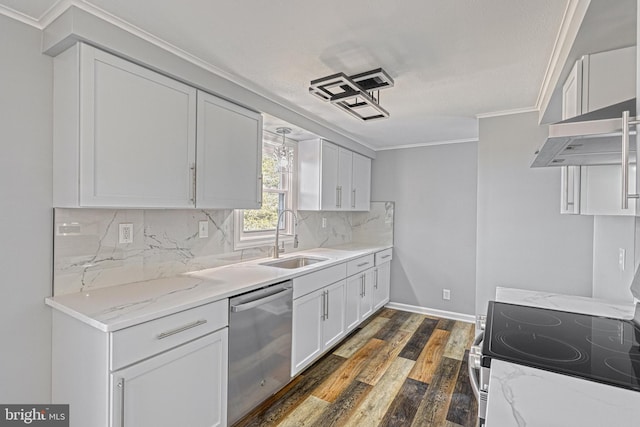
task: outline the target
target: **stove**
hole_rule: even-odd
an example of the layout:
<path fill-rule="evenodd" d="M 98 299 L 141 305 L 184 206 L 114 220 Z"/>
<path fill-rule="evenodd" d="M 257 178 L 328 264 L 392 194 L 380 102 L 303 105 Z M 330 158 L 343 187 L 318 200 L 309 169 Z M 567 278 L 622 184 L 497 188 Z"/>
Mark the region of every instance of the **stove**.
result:
<path fill-rule="evenodd" d="M 481 364 L 483 368 L 490 368 L 491 360 L 496 359 L 581 378 L 631 390 L 640 391 L 640 326 L 629 320 L 622 320 L 491 301 L 488 307 L 485 333 L 482 348 Z"/>

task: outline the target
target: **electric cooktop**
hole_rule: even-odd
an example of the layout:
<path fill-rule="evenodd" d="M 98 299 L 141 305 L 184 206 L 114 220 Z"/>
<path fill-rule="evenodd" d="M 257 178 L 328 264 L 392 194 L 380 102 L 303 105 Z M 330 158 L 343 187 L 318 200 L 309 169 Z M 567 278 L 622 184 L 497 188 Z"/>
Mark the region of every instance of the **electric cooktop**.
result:
<path fill-rule="evenodd" d="M 634 390 L 640 391 L 640 328 L 630 320 L 622 320 L 491 301 L 488 307 L 487 320 L 482 351 L 482 366 L 489 368 L 493 358 Z"/>

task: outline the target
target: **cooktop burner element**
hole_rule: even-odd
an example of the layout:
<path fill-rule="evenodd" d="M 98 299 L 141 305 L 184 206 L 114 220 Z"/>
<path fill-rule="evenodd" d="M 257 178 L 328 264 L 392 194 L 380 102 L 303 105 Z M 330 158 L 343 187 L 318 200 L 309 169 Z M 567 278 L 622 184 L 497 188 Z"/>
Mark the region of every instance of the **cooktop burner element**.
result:
<path fill-rule="evenodd" d="M 546 361 L 561 363 L 568 363 L 581 362 L 587 360 L 588 356 L 577 348 L 572 345 L 551 337 L 535 333 L 527 332 L 502 332 L 497 334 L 496 339 L 502 344 L 515 352 L 531 358 Z"/>
<path fill-rule="evenodd" d="M 521 310 L 517 308 L 506 308 L 500 311 L 500 315 L 510 320 L 527 325 L 540 326 L 557 326 L 563 322 L 551 313 L 543 313 L 539 314 Z"/>
<path fill-rule="evenodd" d="M 488 309 L 486 328 L 482 351 L 482 366 L 489 368 L 493 358 L 599 382 L 619 387 L 640 391 L 640 329 L 631 321 L 621 320 L 490 301 Z"/>
<path fill-rule="evenodd" d="M 630 378 L 637 378 L 640 374 L 640 360 L 631 359 L 622 357 L 609 357 L 605 359 L 605 363 L 609 368 L 618 373 L 626 376 Z"/>

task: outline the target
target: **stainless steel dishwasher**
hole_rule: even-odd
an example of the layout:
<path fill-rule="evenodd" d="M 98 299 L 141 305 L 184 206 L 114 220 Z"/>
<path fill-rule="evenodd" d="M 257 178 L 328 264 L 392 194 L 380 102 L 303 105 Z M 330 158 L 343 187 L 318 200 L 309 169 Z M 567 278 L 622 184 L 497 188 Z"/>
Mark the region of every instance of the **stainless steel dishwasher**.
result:
<path fill-rule="evenodd" d="M 292 281 L 286 281 L 240 295 L 230 299 L 229 339 L 228 411 L 228 425 L 231 425 L 245 415 L 254 407 L 286 385 L 290 381 L 292 326 Z"/>

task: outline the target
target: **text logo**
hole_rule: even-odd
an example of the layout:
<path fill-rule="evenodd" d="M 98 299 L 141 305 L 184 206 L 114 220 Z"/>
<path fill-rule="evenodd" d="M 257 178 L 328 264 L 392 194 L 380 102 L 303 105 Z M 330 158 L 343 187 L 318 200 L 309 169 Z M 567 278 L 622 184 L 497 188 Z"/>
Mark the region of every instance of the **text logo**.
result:
<path fill-rule="evenodd" d="M 22 405 L 14 404 L 9 405 L 0 405 L 0 427 L 32 426 L 41 427 L 69 427 L 69 405 L 40 405 L 26 404 Z"/>

